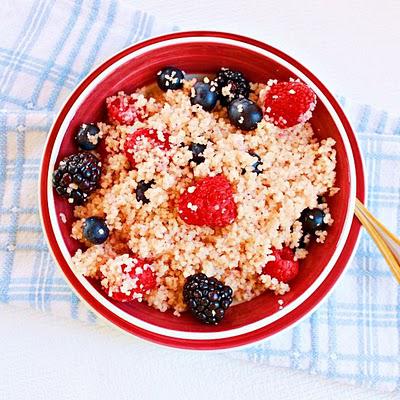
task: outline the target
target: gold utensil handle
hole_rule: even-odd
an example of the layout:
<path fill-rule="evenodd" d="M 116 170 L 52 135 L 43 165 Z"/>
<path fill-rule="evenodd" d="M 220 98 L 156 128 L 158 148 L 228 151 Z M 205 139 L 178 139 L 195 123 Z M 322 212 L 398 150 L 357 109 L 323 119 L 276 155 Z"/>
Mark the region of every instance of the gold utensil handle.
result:
<path fill-rule="evenodd" d="M 376 244 L 389 266 L 398 283 L 400 284 L 400 239 L 398 238 L 391 232 L 378 220 L 373 216 L 360 200 L 356 199 L 355 214 Z"/>

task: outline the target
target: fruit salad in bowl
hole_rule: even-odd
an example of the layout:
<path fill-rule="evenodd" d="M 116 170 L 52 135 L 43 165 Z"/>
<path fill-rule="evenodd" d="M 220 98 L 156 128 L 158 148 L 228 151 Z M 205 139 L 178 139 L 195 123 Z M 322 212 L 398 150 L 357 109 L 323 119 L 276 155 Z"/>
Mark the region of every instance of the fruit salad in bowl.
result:
<path fill-rule="evenodd" d="M 153 341 L 178 347 L 212 349 L 238 346 L 270 335 L 292 324 L 318 304 L 341 274 L 354 248 L 359 227 L 353 219 L 355 195 L 363 196 L 362 170 L 357 144 L 338 105 L 315 77 L 293 60 L 274 49 L 251 39 L 216 33 L 180 33 L 153 39 L 125 50 L 106 62 L 84 80 L 64 106 L 52 129 L 44 156 L 41 177 L 41 208 L 45 230 L 52 251 L 66 277 L 78 294 L 98 313 L 125 330 Z M 210 52 L 219 56 L 209 60 Z"/>
<path fill-rule="evenodd" d="M 120 92 L 104 100 L 108 118 L 104 121 L 85 121 L 79 126 L 75 139 L 77 151 L 60 161 L 53 174 L 53 184 L 56 192 L 75 208 L 71 236 L 85 246 L 76 251 L 72 259 L 74 269 L 85 276 L 99 281 L 106 294 L 115 300 L 123 302 L 143 301 L 161 311 L 172 309 L 177 317 L 187 309 L 201 322 L 214 325 L 220 323 L 233 304 L 250 300 L 268 289 L 281 296 L 290 290 L 290 282 L 296 278 L 303 259 L 308 255 L 307 246 L 312 240 L 322 245 L 333 221 L 325 197 L 335 195 L 339 190 L 335 185 L 336 150 L 333 138 L 318 140 L 309 122 L 317 100 L 313 90 L 300 80 L 279 81 L 266 78 L 266 82 L 250 82 L 242 72 L 222 66 L 215 75 L 186 79 L 184 71 L 167 65 L 153 77 L 157 84 L 143 87 L 132 93 Z M 101 155 L 96 150 L 101 143 L 105 150 Z"/>

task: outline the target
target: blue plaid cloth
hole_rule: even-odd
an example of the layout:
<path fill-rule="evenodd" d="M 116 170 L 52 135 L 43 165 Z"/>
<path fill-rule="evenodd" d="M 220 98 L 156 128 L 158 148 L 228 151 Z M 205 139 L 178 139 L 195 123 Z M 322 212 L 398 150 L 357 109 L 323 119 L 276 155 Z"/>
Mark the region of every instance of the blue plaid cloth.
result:
<path fill-rule="evenodd" d="M 149 36 L 173 30 L 172 26 L 164 28 L 150 16 L 135 9 L 127 1 L 37 0 L 33 1 L 13 0 L 2 6 L 2 37 L 0 49 L 0 296 L 1 302 L 95 323 L 96 319 L 69 289 L 52 260 L 43 237 L 38 214 L 37 193 L 38 171 L 44 142 L 55 112 L 80 79 L 101 60 L 129 44 Z M 330 297 L 318 310 L 296 327 L 260 344 L 241 351 L 225 353 L 228 357 L 245 358 L 258 363 L 295 368 L 326 376 L 334 379 L 392 391 L 400 390 L 400 291 L 387 266 L 372 241 L 363 233 L 357 254 L 349 269 Z M 364 154 L 369 182 L 368 208 L 394 232 L 400 233 L 400 119 L 373 109 L 367 105 L 356 105 L 339 98 L 354 126 Z"/>

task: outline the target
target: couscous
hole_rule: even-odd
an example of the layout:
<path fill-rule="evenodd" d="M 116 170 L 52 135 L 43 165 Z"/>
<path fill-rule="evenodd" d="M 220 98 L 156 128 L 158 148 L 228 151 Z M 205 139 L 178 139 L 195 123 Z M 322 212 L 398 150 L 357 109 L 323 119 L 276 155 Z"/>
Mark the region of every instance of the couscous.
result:
<path fill-rule="evenodd" d="M 216 78 L 185 78 L 183 71 L 169 66 L 155 76 L 158 84 L 142 88 L 131 94 L 120 93 L 106 99 L 108 121 L 81 125 L 76 137 L 80 152 L 64 159 L 54 173 L 53 181 L 56 191 L 74 207 L 74 221 L 71 236 L 83 244 L 72 258 L 74 271 L 87 277 L 98 279 L 106 294 L 117 301 L 143 301 L 163 312 L 170 309 L 177 315 L 189 308 L 195 317 L 205 323 L 218 324 L 231 304 L 250 300 L 268 289 L 282 295 L 290 290 L 289 282 L 295 278 L 301 266 L 301 259 L 307 256 L 307 244 L 311 239 L 322 244 L 333 221 L 324 198 L 336 194 L 335 181 L 336 154 L 334 139 L 317 140 L 309 121 L 317 99 L 311 89 L 299 81 L 251 83 L 239 72 L 224 68 L 219 71 Z M 102 157 L 98 151 L 98 145 L 103 146 Z"/>

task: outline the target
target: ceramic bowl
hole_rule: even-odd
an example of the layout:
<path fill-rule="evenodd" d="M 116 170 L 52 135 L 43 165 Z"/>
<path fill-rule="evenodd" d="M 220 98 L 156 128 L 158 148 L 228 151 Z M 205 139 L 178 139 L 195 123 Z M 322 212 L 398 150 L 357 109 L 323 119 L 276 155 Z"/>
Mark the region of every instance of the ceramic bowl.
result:
<path fill-rule="evenodd" d="M 111 57 L 85 78 L 73 92 L 60 111 L 51 129 L 43 157 L 40 178 L 40 204 L 43 226 L 53 256 L 76 294 L 96 312 L 114 325 L 134 335 L 160 344 L 189 349 L 221 349 L 242 346 L 271 336 L 293 325 L 313 310 L 328 294 L 344 270 L 355 248 L 360 226 L 353 216 L 356 196 L 363 201 L 365 188 L 362 160 L 355 136 L 340 106 L 323 84 L 309 71 L 298 62 L 282 52 L 264 43 L 234 34 L 204 31 L 175 33 L 150 39 L 132 46 Z M 176 66 L 191 74 L 213 74 L 223 65 L 241 71 L 253 82 L 265 82 L 269 79 L 287 80 L 291 78 L 299 78 L 310 86 L 317 95 L 318 101 L 311 122 L 318 138 L 332 137 L 336 140 L 337 160 L 337 184 L 341 191 L 328 201 L 334 221 L 324 245 L 311 245 L 309 257 L 302 261 L 299 275 L 291 284 L 290 292 L 280 297 L 285 302 L 282 310 L 274 293 L 266 293 L 250 301 L 233 307 L 221 324 L 216 327 L 202 325 L 185 312 L 179 319 L 170 312 L 162 313 L 142 303 L 117 303 L 108 298 L 95 283 L 75 274 L 71 267 L 71 257 L 80 245 L 70 237 L 73 218 L 71 206 L 53 191 L 51 177 L 54 167 L 64 157 L 76 151 L 73 137 L 80 123 L 105 120 L 105 98 L 121 90 L 132 92 L 137 88 L 154 82 L 158 70 L 169 65 Z M 61 220 L 60 213 L 66 214 L 67 222 Z"/>

